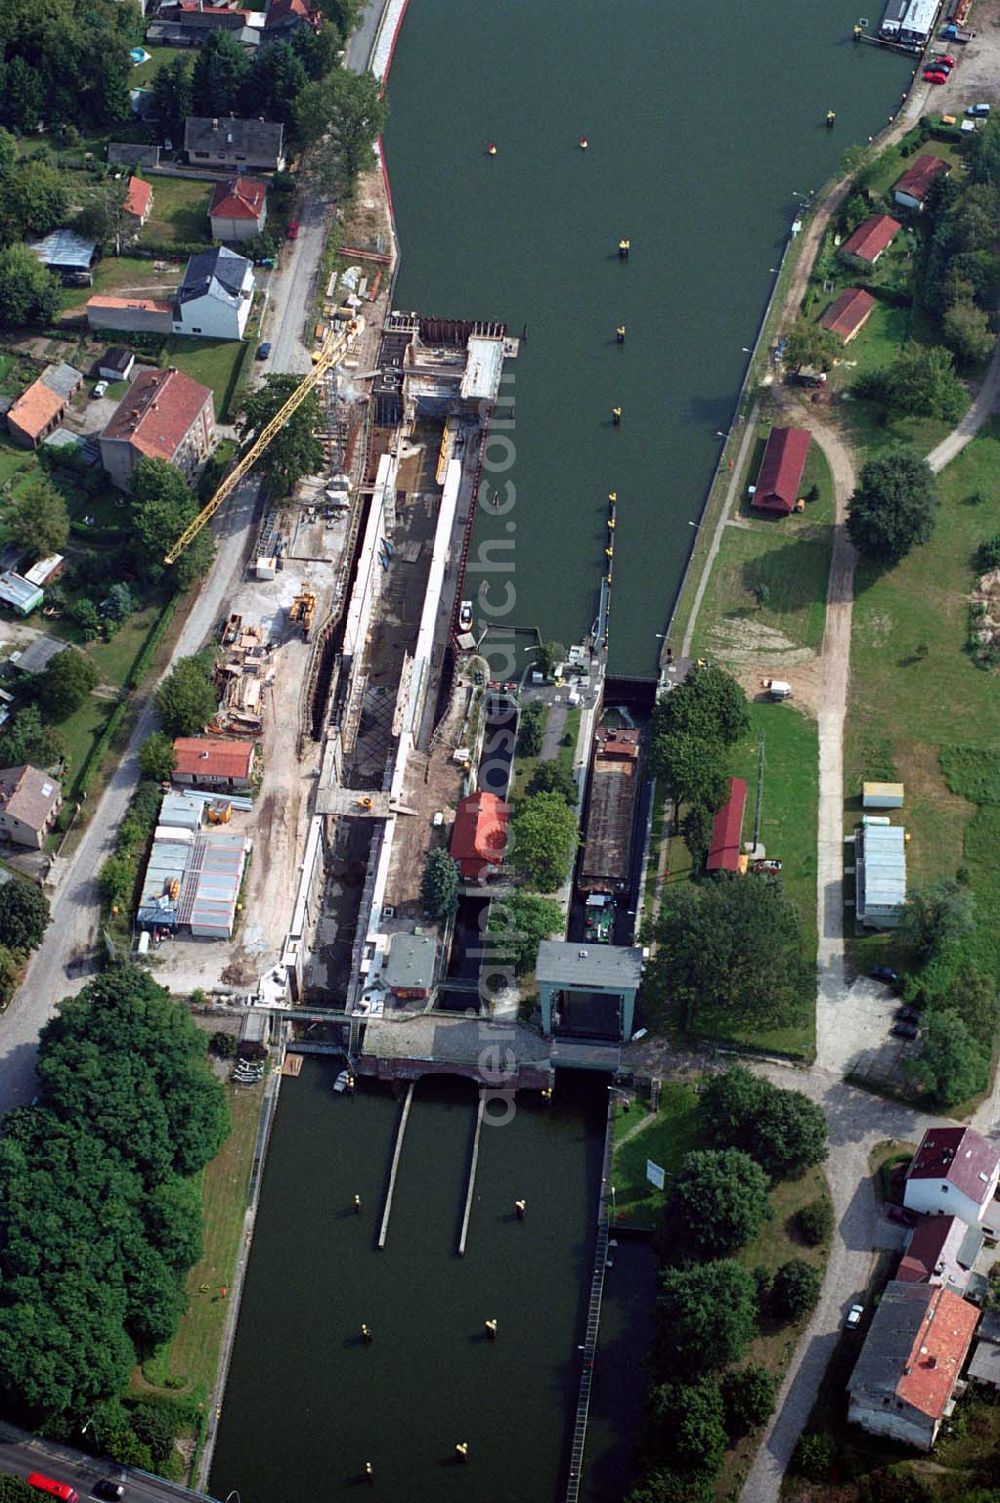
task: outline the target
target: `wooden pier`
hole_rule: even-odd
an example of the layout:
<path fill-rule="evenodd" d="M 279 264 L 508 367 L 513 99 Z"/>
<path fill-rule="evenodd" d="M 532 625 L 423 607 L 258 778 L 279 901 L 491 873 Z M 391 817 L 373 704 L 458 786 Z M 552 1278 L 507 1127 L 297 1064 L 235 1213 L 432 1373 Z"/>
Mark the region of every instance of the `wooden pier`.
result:
<path fill-rule="evenodd" d="M 386 1243 L 393 1198 L 403 1142 L 416 1084 L 411 1083 L 408 1088 L 398 1125 L 385 1202 L 377 1243 L 378 1249 L 383 1249 Z"/>
<path fill-rule="evenodd" d="M 485 1109 L 486 1095 L 481 1091 L 479 1097 L 476 1122 L 475 1126 L 463 1218 L 457 1251 L 459 1256 L 464 1256 L 465 1253 L 476 1180 L 481 1133 Z"/>

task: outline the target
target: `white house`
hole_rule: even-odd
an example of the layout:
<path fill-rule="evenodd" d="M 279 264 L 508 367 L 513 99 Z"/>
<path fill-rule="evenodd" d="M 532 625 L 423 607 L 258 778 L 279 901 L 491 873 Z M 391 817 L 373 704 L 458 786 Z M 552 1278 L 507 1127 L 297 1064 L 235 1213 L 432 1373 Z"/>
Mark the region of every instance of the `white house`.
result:
<path fill-rule="evenodd" d="M 904 1189 L 904 1204 L 911 1210 L 925 1214 L 944 1214 L 958 1217 L 967 1224 L 1000 1236 L 1000 1205 L 995 1198 L 1000 1177 L 1000 1150 L 991 1142 L 971 1128 L 928 1128 L 908 1169 Z"/>
<path fill-rule="evenodd" d="M 172 328 L 175 334 L 216 339 L 241 339 L 250 313 L 255 285 L 251 261 L 223 246 L 191 256 L 175 299 Z"/>

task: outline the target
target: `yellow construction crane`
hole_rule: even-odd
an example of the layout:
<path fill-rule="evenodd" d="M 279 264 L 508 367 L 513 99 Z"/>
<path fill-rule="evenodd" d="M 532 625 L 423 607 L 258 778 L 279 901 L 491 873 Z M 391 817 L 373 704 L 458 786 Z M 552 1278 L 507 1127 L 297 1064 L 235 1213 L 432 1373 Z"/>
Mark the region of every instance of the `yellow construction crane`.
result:
<path fill-rule="evenodd" d="M 341 331 L 331 331 L 320 350 L 313 357 L 313 367 L 278 412 L 261 431 L 251 447 L 222 482 L 214 494 L 165 555 L 164 564 L 172 565 L 256 463 L 285 422 L 298 408 L 324 375 L 341 357 L 357 330 L 357 322 L 352 322 Z"/>

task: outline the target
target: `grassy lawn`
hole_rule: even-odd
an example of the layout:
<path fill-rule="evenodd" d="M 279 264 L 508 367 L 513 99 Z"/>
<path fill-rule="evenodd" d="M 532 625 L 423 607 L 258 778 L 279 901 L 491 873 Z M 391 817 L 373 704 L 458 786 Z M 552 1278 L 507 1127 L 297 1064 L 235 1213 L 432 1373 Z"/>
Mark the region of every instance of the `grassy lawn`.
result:
<path fill-rule="evenodd" d="M 60 289 L 58 296 L 58 307 L 62 312 L 84 307 L 90 297 L 99 293 L 111 294 L 127 292 L 150 297 L 167 297 L 169 284 L 174 287 L 180 279 L 180 269 L 185 258 L 178 256 L 176 269 L 172 261 L 168 272 L 158 272 L 154 261 L 136 257 L 105 257 L 96 264 L 93 274 L 93 286 L 80 288 L 69 287 Z M 155 185 L 165 180 L 156 178 Z"/>
<path fill-rule="evenodd" d="M 977 668 L 966 650 L 968 609 L 975 551 L 981 540 L 1000 530 L 1000 424 L 981 433 L 939 477 L 941 504 L 933 539 L 885 575 L 863 566 L 856 579 L 849 716 L 845 756 L 845 788 L 848 824 L 857 822 L 861 781 L 888 771 L 906 784 L 906 801 L 899 818 L 909 831 L 908 876 L 911 882 L 953 874 L 964 863 L 972 880 L 980 926 L 1000 925 L 996 855 L 1000 807 L 984 800 L 979 807 L 954 789 L 966 789 L 962 776 L 953 775 L 950 788 L 938 760 L 942 748 L 958 746 L 994 750 L 1000 738 L 1000 706 L 996 673 Z M 971 783 L 967 789 L 980 798 L 984 790 Z M 879 944 L 866 940 L 860 945 L 867 952 Z"/>
<path fill-rule="evenodd" d="M 144 231 L 152 241 L 210 242 L 210 228 L 208 211 L 214 190 L 213 183 L 193 179 L 156 176 L 151 180 L 153 188 L 153 202 L 152 211 Z"/>
<path fill-rule="evenodd" d="M 111 701 L 89 697 L 74 714 L 56 726 L 66 745 L 68 772 L 65 787 L 72 787 L 74 775 L 81 769 L 94 741 L 101 731 L 114 707 Z"/>
<path fill-rule="evenodd" d="M 646 1179 L 646 1160 L 650 1159 L 662 1167 L 669 1176 L 676 1172 L 684 1155 L 698 1146 L 697 1095 L 692 1085 L 676 1081 L 664 1081 L 658 1110 L 654 1115 L 636 1101 L 627 1113 L 618 1105 L 615 1109 L 612 1178 L 615 1188 L 616 1213 L 619 1219 L 639 1226 L 654 1227 L 661 1216 L 665 1196 Z"/>
<path fill-rule="evenodd" d="M 151 55 L 147 62 L 132 67 L 128 79 L 129 87 L 133 88 L 150 86 L 160 70 L 178 56 L 190 58 L 191 48 L 177 48 L 146 43 L 144 47 Z"/>
<path fill-rule="evenodd" d="M 174 1339 L 143 1365 L 142 1376 L 148 1384 L 187 1392 L 210 1391 L 214 1384 L 228 1303 L 219 1291 L 231 1284 L 242 1233 L 260 1113 L 262 1087 L 233 1089 L 230 1093 L 233 1130 L 217 1157 L 207 1166 L 202 1177 L 202 1206 L 204 1226 L 204 1254 L 188 1277 L 189 1304 Z"/>
<path fill-rule="evenodd" d="M 176 366 L 190 376 L 212 389 L 214 396 L 216 420 L 221 420 L 240 375 L 243 358 L 248 348 L 245 342 L 171 336 L 168 342 L 168 363 Z"/>

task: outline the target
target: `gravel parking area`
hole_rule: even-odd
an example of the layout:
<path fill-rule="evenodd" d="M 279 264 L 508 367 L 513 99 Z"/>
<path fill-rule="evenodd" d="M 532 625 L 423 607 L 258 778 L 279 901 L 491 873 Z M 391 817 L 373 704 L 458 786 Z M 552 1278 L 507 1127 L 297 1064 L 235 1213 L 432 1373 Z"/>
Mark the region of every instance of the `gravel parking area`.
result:
<path fill-rule="evenodd" d="M 826 1070 L 845 1075 L 853 1072 L 873 1079 L 888 1080 L 907 1050 L 913 1053 L 913 1045 L 904 1040 L 891 1038 L 890 1031 L 900 1000 L 890 988 L 867 977 L 859 977 L 851 987 L 829 995 L 821 995 L 818 1005 L 818 1025 L 824 1041 L 822 1064 Z"/>

